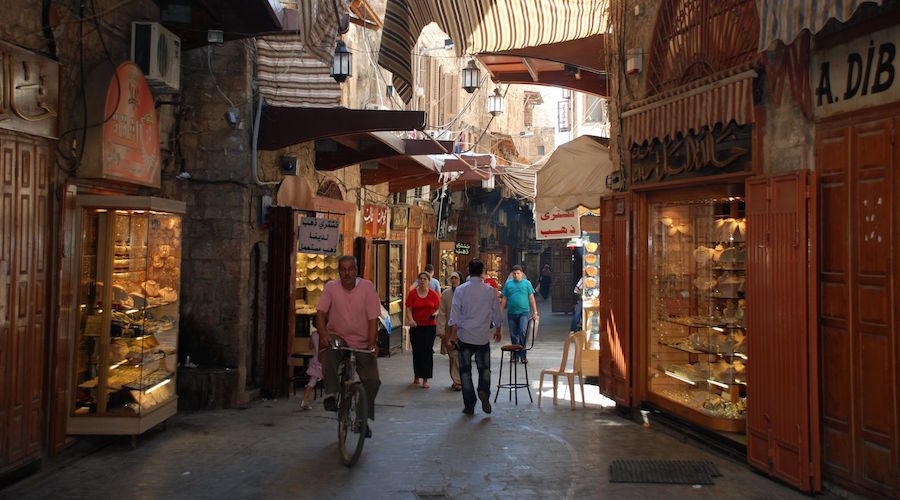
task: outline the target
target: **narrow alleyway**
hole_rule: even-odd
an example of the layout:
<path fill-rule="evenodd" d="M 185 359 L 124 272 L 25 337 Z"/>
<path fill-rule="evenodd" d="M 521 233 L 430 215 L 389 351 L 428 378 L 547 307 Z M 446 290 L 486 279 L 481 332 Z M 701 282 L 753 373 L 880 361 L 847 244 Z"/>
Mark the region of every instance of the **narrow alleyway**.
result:
<path fill-rule="evenodd" d="M 554 408 L 548 383 L 542 409 L 522 391 L 517 406 L 502 393 L 489 416 L 478 405 L 474 417 L 463 416 L 460 394 L 449 389 L 446 357 L 435 355 L 435 377 L 431 390 L 412 385 L 411 354 L 405 353 L 379 360 L 383 382 L 372 439 L 367 442 L 360 463 L 350 470 L 340 464 L 336 447 L 336 420 L 316 401 L 311 411 L 300 411 L 298 399 L 258 400 L 245 409 L 177 414 L 163 430 L 153 430 L 142 436 L 133 450 L 129 438 L 88 438 L 60 459 L 49 463 L 43 471 L 0 492 L 0 498 L 394 498 L 702 498 L 803 498 L 801 494 L 753 472 L 744 464 L 722 457 L 654 427 L 648 429 L 618 416 L 593 385 L 586 386 L 588 409 L 569 410 L 568 395 Z M 711 460 L 723 475 L 710 486 L 609 483 L 609 462 L 629 458 Z M 538 300 L 543 324 L 528 366 L 534 388 L 541 368 L 557 365 L 571 315 L 550 313 L 549 303 Z M 500 351 L 495 349 L 492 365 L 495 385 Z"/>

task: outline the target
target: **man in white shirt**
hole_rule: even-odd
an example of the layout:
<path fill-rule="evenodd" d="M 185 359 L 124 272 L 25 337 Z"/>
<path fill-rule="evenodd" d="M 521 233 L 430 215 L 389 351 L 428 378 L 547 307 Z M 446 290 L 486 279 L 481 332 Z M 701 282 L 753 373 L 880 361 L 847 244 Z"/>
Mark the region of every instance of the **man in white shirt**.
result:
<path fill-rule="evenodd" d="M 476 389 L 473 384 L 471 370 L 472 358 L 474 355 L 478 373 L 477 397 L 481 400 L 483 412 L 490 414 L 492 410 L 490 402 L 490 342 L 492 338 L 496 342 L 500 341 L 502 320 L 499 301 L 495 289 L 485 285 L 482 276 L 485 267 L 480 260 L 474 259 L 468 264 L 469 276 L 468 280 L 457 288 L 453 296 L 449 323 L 450 331 L 447 342 L 456 342 L 459 355 L 459 367 L 464 405 L 463 414 L 473 415 L 476 401 Z"/>

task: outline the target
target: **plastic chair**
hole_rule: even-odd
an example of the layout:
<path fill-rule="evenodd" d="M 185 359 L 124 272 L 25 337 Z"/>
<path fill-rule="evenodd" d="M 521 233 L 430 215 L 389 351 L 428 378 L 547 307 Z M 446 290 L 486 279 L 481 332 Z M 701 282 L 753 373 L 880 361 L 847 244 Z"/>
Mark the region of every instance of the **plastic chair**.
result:
<path fill-rule="evenodd" d="M 575 408 L 575 394 L 573 388 L 575 384 L 575 377 L 578 377 L 581 388 L 582 404 L 583 408 L 585 407 L 584 386 L 584 377 L 581 364 L 581 359 L 586 340 L 586 332 L 582 330 L 576 333 L 570 334 L 566 340 L 559 369 L 553 368 L 543 369 L 540 374 L 540 378 L 538 398 L 538 405 L 539 409 L 541 405 L 543 383 L 545 374 L 550 374 L 553 378 L 553 405 L 557 404 L 558 381 L 561 376 L 567 377 L 569 391 L 571 398 L 570 404 L 573 411 Z M 567 368 L 568 360 L 568 354 L 570 346 L 574 346 L 574 358 L 571 369 Z"/>
<path fill-rule="evenodd" d="M 517 353 L 527 353 L 533 348 L 538 328 L 538 320 L 532 319 L 527 323 L 525 334 L 526 334 L 525 345 L 513 344 L 506 344 L 501 347 L 500 371 L 498 377 L 498 381 L 497 390 L 495 394 L 494 402 L 496 402 L 501 388 L 509 390 L 509 400 L 513 399 L 512 393 L 515 392 L 515 404 L 518 405 L 518 389 L 523 388 L 527 389 L 530 401 L 533 402 L 528 379 L 528 374 L 527 363 L 513 363 L 509 362 L 508 383 L 502 383 L 503 364 L 506 353 L 509 353 L 509 359 L 512 360 Z M 519 364 L 522 364 L 525 372 L 525 382 L 523 383 L 518 381 L 517 369 Z"/>

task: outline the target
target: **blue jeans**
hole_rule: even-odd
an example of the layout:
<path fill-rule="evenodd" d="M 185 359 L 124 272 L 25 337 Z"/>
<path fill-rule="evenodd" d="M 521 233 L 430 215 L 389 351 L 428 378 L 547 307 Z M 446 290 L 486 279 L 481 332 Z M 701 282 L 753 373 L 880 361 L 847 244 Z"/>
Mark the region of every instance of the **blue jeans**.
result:
<path fill-rule="evenodd" d="M 473 384 L 471 371 L 472 357 L 474 355 L 478 373 L 478 380 L 477 393 L 485 392 L 490 395 L 491 374 L 490 363 L 490 344 L 478 345 L 468 344 L 458 340 L 459 368 L 463 399 L 465 408 L 469 409 L 473 409 L 477 401 L 477 396 L 475 388 Z"/>
<path fill-rule="evenodd" d="M 511 343 L 521 345 L 524 347 L 526 342 L 526 332 L 528 323 L 531 318 L 532 314 L 529 310 L 528 312 L 517 314 L 508 313 L 509 329 L 510 333 Z M 520 360 L 525 359 L 525 352 L 514 353 L 515 358 Z"/>
<path fill-rule="evenodd" d="M 582 321 L 583 305 L 583 301 L 578 300 L 575 305 L 573 312 L 573 316 L 572 321 L 570 327 L 570 332 L 576 332 L 582 330 Z"/>

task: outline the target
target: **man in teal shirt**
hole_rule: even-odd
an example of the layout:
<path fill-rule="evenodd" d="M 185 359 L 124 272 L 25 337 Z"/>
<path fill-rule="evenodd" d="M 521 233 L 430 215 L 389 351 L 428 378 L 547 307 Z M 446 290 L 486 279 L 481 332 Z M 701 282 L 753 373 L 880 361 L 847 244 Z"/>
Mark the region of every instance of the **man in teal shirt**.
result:
<path fill-rule="evenodd" d="M 538 313 L 534 295 L 535 291 L 529 280 L 525 280 L 521 265 L 513 265 L 511 277 L 507 280 L 502 289 L 501 308 L 507 310 L 511 342 L 525 347 L 527 326 L 530 319 L 538 320 Z M 515 354 L 512 358 L 512 362 L 517 362 L 528 363 L 524 351 Z"/>

